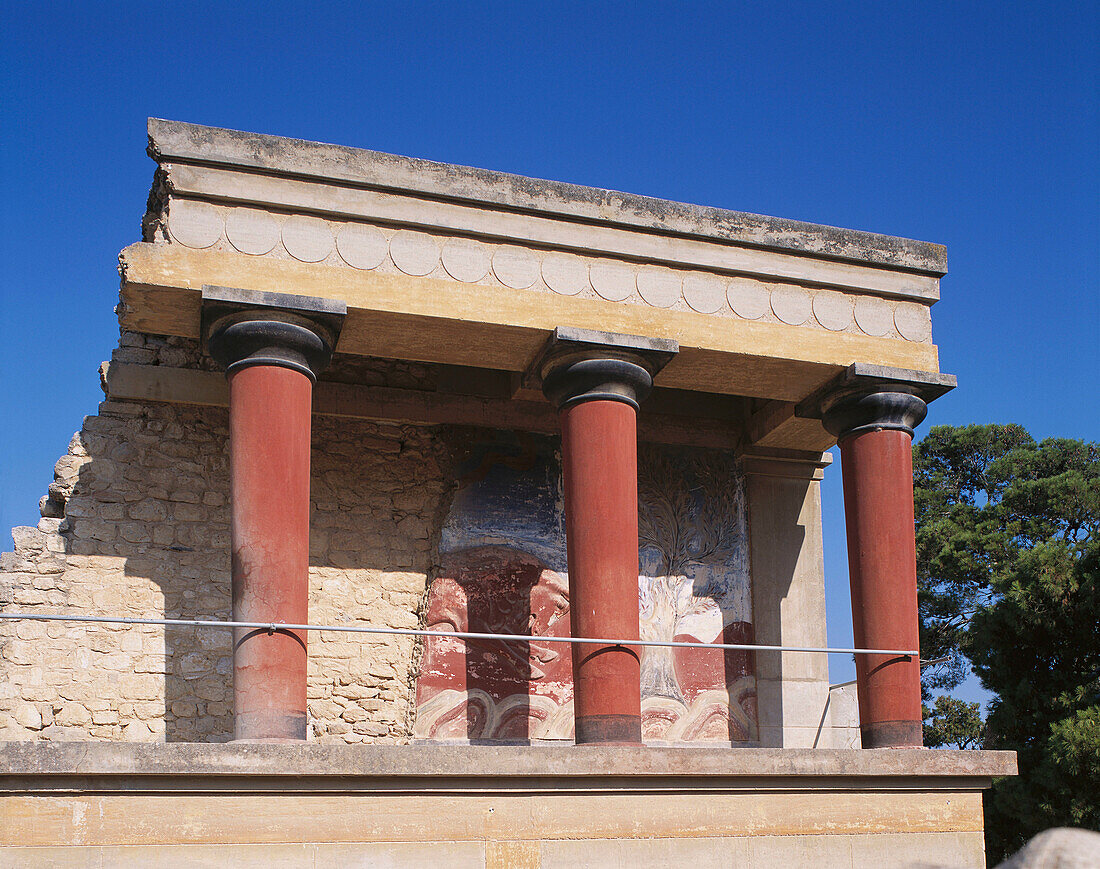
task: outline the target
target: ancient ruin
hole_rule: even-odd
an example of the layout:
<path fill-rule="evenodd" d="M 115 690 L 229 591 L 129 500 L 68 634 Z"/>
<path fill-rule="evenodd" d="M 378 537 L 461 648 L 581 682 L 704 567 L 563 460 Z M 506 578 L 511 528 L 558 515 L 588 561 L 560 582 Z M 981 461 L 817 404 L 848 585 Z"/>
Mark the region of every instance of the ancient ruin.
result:
<path fill-rule="evenodd" d="M 955 379 L 940 372 L 929 316 L 947 267 L 944 248 L 932 244 L 321 144 L 150 119 L 149 152 L 157 166 L 139 241 L 120 252 L 119 348 L 101 371 L 105 398 L 57 464 L 37 528 L 18 528 L 0 569 L 0 776 L 0 854 L 22 865 L 144 865 L 155 859 L 299 865 L 367 860 L 458 866 L 648 865 L 701 860 L 772 866 L 811 856 L 824 865 L 983 864 L 981 790 L 1016 767 L 1013 753 L 922 750 L 910 445 L 914 428 Z M 826 473 L 844 476 L 858 679 L 856 689 L 829 687 L 818 483 Z M 824 452 L 840 442 L 841 468 Z"/>

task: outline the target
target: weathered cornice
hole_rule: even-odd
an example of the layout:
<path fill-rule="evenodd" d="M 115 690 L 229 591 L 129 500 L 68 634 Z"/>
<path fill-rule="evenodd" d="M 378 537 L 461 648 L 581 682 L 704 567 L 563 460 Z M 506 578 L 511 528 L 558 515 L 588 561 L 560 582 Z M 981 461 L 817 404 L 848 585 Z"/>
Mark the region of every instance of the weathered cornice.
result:
<path fill-rule="evenodd" d="M 150 155 L 159 162 L 251 170 L 266 174 L 417 195 L 425 198 L 493 206 L 505 210 L 563 218 L 571 221 L 711 240 L 719 242 L 914 271 L 938 277 L 947 272 L 946 251 L 942 245 L 873 233 L 666 200 L 633 194 L 383 153 L 375 151 L 151 118 L 148 123 Z"/>

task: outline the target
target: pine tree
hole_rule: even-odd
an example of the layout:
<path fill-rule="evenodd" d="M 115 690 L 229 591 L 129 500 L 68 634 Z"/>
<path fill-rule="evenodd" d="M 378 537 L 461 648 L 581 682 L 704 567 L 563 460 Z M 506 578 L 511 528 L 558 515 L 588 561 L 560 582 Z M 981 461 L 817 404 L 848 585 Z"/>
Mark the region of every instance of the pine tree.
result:
<path fill-rule="evenodd" d="M 1013 852 L 1035 833 L 1052 826 L 1100 827 L 1100 590 L 1100 444 L 1062 439 L 1035 442 L 1021 426 L 934 427 L 913 449 L 922 655 L 947 661 L 926 669 L 923 687 L 928 700 L 934 691 L 958 687 L 970 666 L 993 697 L 984 726 L 954 698 L 939 698 L 926 729 L 929 743 L 1016 750 L 1019 756 L 1020 776 L 996 781 L 986 800 L 987 846 L 991 860 Z"/>

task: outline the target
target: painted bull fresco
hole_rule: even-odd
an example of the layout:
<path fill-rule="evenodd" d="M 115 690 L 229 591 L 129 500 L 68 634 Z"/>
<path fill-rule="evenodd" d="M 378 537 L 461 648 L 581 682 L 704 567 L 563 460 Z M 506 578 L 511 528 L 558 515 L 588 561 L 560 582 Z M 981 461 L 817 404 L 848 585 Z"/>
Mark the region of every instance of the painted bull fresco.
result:
<path fill-rule="evenodd" d="M 439 567 L 429 589 L 426 618 L 429 630 L 524 634 L 525 641 L 469 640 L 432 636 L 425 641 L 417 687 L 414 737 L 425 740 L 512 743 L 568 741 L 572 738 L 573 718 L 570 645 L 545 640 L 571 635 L 560 456 L 554 439 L 516 433 L 484 432 L 464 440 L 456 455 L 458 486 L 440 532 Z M 643 445 L 639 449 L 639 612 L 642 639 L 740 643 L 752 643 L 751 599 L 743 479 L 736 459 L 729 452 L 691 448 Z M 756 738 L 756 696 L 751 652 L 642 646 L 641 669 L 643 737 L 647 743 L 754 743 Z"/>

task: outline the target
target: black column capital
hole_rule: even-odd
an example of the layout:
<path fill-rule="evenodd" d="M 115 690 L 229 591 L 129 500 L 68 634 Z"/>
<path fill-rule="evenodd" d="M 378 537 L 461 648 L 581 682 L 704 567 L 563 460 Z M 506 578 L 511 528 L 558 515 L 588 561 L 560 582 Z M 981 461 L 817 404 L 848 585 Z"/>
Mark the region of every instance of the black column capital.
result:
<path fill-rule="evenodd" d="M 675 341 L 563 327 L 558 327 L 529 370 L 529 376 L 539 381 L 546 397 L 560 410 L 585 401 L 598 400 L 616 401 L 628 404 L 636 410 L 652 390 L 653 378 L 678 352 L 678 345 Z"/>
<path fill-rule="evenodd" d="M 913 437 L 915 427 L 926 417 L 927 403 L 953 389 L 957 379 L 952 375 L 892 368 L 855 362 L 831 381 L 798 404 L 794 410 L 797 417 L 821 420 L 825 429 L 840 440 L 865 431 L 882 430 L 901 430 Z"/>
<path fill-rule="evenodd" d="M 204 285 L 202 301 L 202 337 L 210 353 L 229 373 L 254 365 L 273 365 L 298 371 L 314 382 L 331 359 L 346 313 L 344 302 L 315 298 Z"/>
<path fill-rule="evenodd" d="M 823 403 L 822 423 L 825 429 L 840 440 L 854 434 L 878 430 L 899 430 L 913 436 L 915 428 L 927 415 L 927 403 L 918 396 L 907 392 L 878 389 L 867 391 L 829 397 Z"/>

